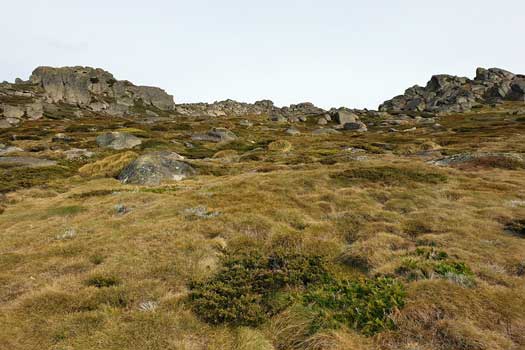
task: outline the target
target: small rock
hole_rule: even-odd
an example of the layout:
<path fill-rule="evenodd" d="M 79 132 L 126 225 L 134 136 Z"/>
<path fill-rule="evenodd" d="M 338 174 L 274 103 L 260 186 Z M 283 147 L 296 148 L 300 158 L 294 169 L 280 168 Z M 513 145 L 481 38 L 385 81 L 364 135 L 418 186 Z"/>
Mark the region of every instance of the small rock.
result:
<path fill-rule="evenodd" d="M 209 211 L 206 207 L 202 206 L 197 206 L 199 207 L 188 208 L 184 210 L 184 214 L 188 217 L 193 217 L 202 218 L 206 219 L 216 217 L 220 215 L 220 212 L 214 211 Z"/>
<path fill-rule="evenodd" d="M 292 136 L 301 134 L 301 132 L 297 129 L 293 127 L 289 128 L 288 128 L 285 132 L 290 135 L 292 135 Z"/>
<path fill-rule="evenodd" d="M 237 139 L 237 137 L 234 133 L 229 130 L 225 128 L 213 128 L 213 129 L 204 134 L 197 134 L 192 136 L 192 140 L 199 141 L 222 142 L 228 142 Z"/>
<path fill-rule="evenodd" d="M 130 210 L 129 208 L 122 204 L 118 204 L 114 206 L 114 209 L 117 215 L 123 215 L 129 212 Z"/>
<path fill-rule="evenodd" d="M 56 236 L 55 238 L 58 240 L 64 240 L 71 239 L 75 237 L 77 233 L 75 229 L 73 228 L 67 228 L 63 233 Z"/>
<path fill-rule="evenodd" d="M 239 125 L 246 127 L 250 127 L 254 125 L 253 124 L 251 121 L 244 119 L 239 122 Z"/>
<path fill-rule="evenodd" d="M 87 150 L 88 149 L 83 149 L 73 148 L 63 152 L 65 153 L 67 161 L 68 160 L 73 160 L 85 158 L 91 158 L 94 154 L 95 153 Z"/>

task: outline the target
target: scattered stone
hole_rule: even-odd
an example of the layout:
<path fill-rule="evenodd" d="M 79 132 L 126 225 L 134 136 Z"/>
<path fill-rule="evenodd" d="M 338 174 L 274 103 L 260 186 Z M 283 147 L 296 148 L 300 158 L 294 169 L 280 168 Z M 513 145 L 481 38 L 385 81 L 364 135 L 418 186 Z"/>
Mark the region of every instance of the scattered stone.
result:
<path fill-rule="evenodd" d="M 68 150 L 64 151 L 67 160 L 74 160 L 91 158 L 94 154 L 95 153 L 90 151 L 86 149 L 84 149 L 73 148 Z"/>
<path fill-rule="evenodd" d="M 239 122 L 239 125 L 246 127 L 252 127 L 253 125 L 254 124 L 250 121 L 245 119 Z"/>
<path fill-rule="evenodd" d="M 123 215 L 131 211 L 129 208 L 122 204 L 116 204 L 114 207 L 114 209 L 117 215 Z"/>
<path fill-rule="evenodd" d="M 118 178 L 121 182 L 126 184 L 149 185 L 159 185 L 165 181 L 178 181 L 196 174 L 195 168 L 186 163 L 181 161 L 183 157 L 173 152 L 165 151 L 160 151 L 143 155 L 139 157 L 125 168 L 120 174 Z"/>
<path fill-rule="evenodd" d="M 116 150 L 130 149 L 141 144 L 142 142 L 139 138 L 131 134 L 123 132 L 110 132 L 97 136 L 96 140 L 97 144 L 101 147 L 110 148 Z"/>
<path fill-rule="evenodd" d="M 192 136 L 192 140 L 197 141 L 223 142 L 229 142 L 237 139 L 237 136 L 232 132 L 225 128 L 213 128 L 213 129 L 204 134 L 197 134 Z"/>
<path fill-rule="evenodd" d="M 66 228 L 63 233 L 59 234 L 55 237 L 58 240 L 66 240 L 74 238 L 77 234 L 76 230 L 73 228 Z"/>
<path fill-rule="evenodd" d="M 207 219 L 216 217 L 220 215 L 220 212 L 216 211 L 211 211 L 207 208 L 203 206 L 197 206 L 199 207 L 188 208 L 184 210 L 184 213 L 187 218 L 200 218 Z"/>
<path fill-rule="evenodd" d="M 290 135 L 292 135 L 292 136 L 301 134 L 301 132 L 297 129 L 293 127 L 289 128 L 288 128 L 285 132 Z"/>
<path fill-rule="evenodd" d="M 52 142 L 70 142 L 75 140 L 71 137 L 63 133 L 56 133 L 52 139 Z"/>

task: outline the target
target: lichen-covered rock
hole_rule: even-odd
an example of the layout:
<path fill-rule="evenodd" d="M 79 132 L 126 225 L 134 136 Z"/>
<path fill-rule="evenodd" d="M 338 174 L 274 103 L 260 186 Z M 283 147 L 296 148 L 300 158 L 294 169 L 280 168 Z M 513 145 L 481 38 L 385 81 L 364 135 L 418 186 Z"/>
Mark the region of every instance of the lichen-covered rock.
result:
<path fill-rule="evenodd" d="M 97 136 L 96 141 L 98 145 L 105 148 L 109 148 L 117 150 L 129 149 L 139 145 L 142 143 L 141 139 L 131 134 L 123 132 L 110 132 Z"/>
<path fill-rule="evenodd" d="M 158 185 L 165 181 L 178 181 L 196 174 L 196 170 L 190 165 L 182 161 L 184 158 L 176 153 L 165 151 L 161 151 L 140 156 L 123 170 L 118 177 L 121 182 L 127 184 L 150 185 Z"/>
<path fill-rule="evenodd" d="M 99 112 L 103 111 L 118 114 L 128 110 L 132 106 L 138 102 L 146 106 L 151 106 L 163 110 L 173 110 L 175 106 L 173 97 L 160 88 L 144 86 L 136 86 L 129 82 L 116 80 L 112 74 L 99 68 L 83 67 L 39 67 L 34 70 L 30 78 L 31 83 L 38 85 L 44 90 L 44 95 L 48 102 L 55 103 L 62 102 L 89 108 L 94 111 Z"/>

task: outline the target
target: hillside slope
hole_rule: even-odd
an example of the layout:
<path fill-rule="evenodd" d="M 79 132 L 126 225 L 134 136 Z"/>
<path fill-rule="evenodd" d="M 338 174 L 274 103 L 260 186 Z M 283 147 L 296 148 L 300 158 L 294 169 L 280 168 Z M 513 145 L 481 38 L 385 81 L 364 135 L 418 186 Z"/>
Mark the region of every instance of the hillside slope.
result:
<path fill-rule="evenodd" d="M 140 97 L 117 114 L 106 94 L 88 77 L 77 90 L 89 92 L 89 100 L 50 100 L 45 86 L 35 81 L 0 86 L 4 126 L 0 133 L 0 349 L 266 349 L 491 349 L 525 349 L 525 103 L 513 100 L 483 101 L 461 113 L 423 110 L 362 111 L 342 108 L 325 111 L 307 103 L 281 108 L 265 101 L 255 104 L 224 103 L 162 106 Z"/>

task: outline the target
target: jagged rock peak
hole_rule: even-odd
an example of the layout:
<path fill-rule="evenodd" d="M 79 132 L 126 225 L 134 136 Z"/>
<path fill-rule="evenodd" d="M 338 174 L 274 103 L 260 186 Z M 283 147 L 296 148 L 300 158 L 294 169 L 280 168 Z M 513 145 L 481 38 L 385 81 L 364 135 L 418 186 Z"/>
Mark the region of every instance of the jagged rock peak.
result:
<path fill-rule="evenodd" d="M 164 110 L 173 110 L 175 105 L 173 97 L 160 88 L 145 86 L 137 86 L 126 80 L 117 80 L 111 73 L 99 68 L 77 66 L 73 67 L 39 67 L 34 70 L 30 78 L 31 83 L 40 85 L 43 89 L 47 101 L 52 103 L 61 102 L 88 107 L 95 111 L 108 111 L 116 114 L 127 112 L 130 107 L 138 103 Z"/>
<path fill-rule="evenodd" d="M 405 93 L 385 102 L 379 107 L 379 111 L 398 112 L 417 112 L 444 113 L 468 111 L 474 107 L 490 103 L 499 103 L 503 101 L 525 101 L 525 76 L 517 74 L 498 68 L 477 68 L 476 77 L 472 80 L 468 78 L 444 74 L 434 75 L 424 88 L 417 85 L 406 90 Z"/>

